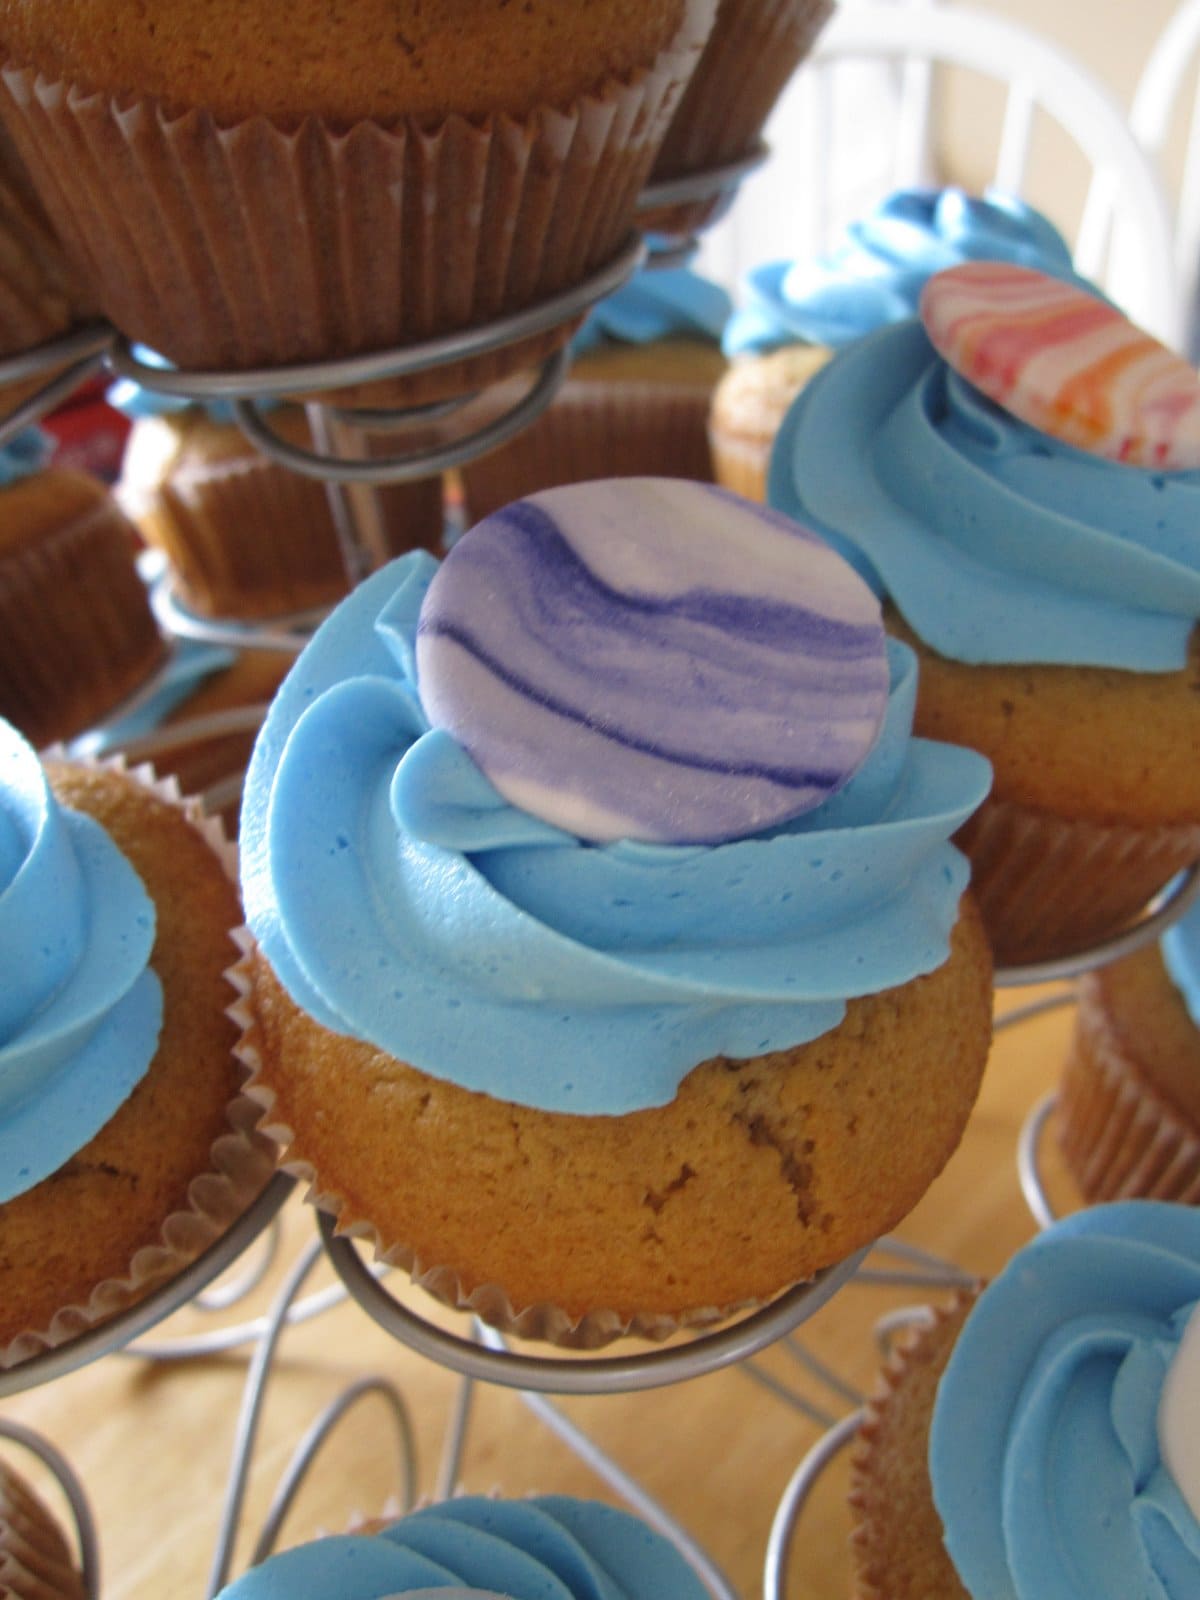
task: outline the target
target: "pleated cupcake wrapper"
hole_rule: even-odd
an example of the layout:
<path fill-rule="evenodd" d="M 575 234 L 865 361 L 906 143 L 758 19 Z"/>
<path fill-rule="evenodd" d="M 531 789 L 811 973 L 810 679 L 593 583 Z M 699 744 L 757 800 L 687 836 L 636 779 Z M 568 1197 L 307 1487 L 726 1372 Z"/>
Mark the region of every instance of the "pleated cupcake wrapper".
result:
<path fill-rule="evenodd" d="M 1121 931 L 1175 874 L 1200 858 L 1200 826 L 1186 825 L 1137 828 L 1061 820 L 1049 814 L 990 797 L 954 839 L 972 861 L 972 882 L 998 966 L 1017 964 L 1073 953 Z"/>
<path fill-rule="evenodd" d="M 848 1500 L 856 1521 L 849 1542 L 856 1558 L 851 1600 L 890 1600 L 889 1575 L 870 1554 L 878 1546 L 878 1537 L 871 1521 L 872 1497 L 869 1485 L 873 1474 L 872 1457 L 889 1412 L 914 1365 L 937 1358 L 952 1331 L 949 1325 L 958 1322 L 978 1298 L 982 1285 L 972 1290 L 960 1290 L 946 1303 L 925 1308 L 928 1316 L 913 1327 L 893 1349 L 880 1374 L 875 1392 L 868 1398 L 852 1452 L 852 1481 Z M 914 1461 L 914 1471 L 928 1471 L 925 1460 Z"/>
<path fill-rule="evenodd" d="M 77 265 L 117 328 L 186 368 L 250 368 L 388 349 L 463 329 L 532 305 L 582 280 L 614 256 L 632 224 L 633 208 L 695 55 L 683 46 L 663 52 L 652 67 L 626 81 L 614 79 L 565 110 L 543 107 L 520 119 L 499 114 L 476 122 L 452 115 L 433 130 L 404 119 L 391 126 L 364 120 L 341 132 L 312 116 L 290 130 L 260 115 L 223 127 L 204 110 L 171 116 L 150 96 L 116 100 L 9 63 L 0 74 L 0 110 L 44 204 Z M 469 389 L 538 358 L 570 335 L 566 326 L 520 350 L 454 366 L 393 386 L 411 404 Z"/>
<path fill-rule="evenodd" d="M 291 472 L 264 457 L 250 457 L 175 472 L 143 508 L 144 527 L 150 541 L 158 543 L 179 575 L 185 603 L 201 613 L 221 617 L 266 617 L 331 603 L 346 592 L 347 582 L 324 484 Z"/>
<path fill-rule="evenodd" d="M 37 745 L 80 733 L 140 686 L 165 658 L 166 650 L 131 558 L 122 545 L 134 535 L 115 506 L 102 501 L 31 543 L 0 559 L 0 638 L 5 642 L 0 677 L 3 712 Z M 108 551 L 99 573 L 88 549 L 105 519 L 118 524 L 120 547 Z"/>
<path fill-rule="evenodd" d="M 711 36 L 669 127 L 652 169 L 652 183 L 725 165 L 750 153 L 757 145 L 769 115 L 799 63 L 805 58 L 834 8 L 829 0 L 721 0 Z M 713 222 L 729 199 L 725 195 L 710 200 L 661 208 L 639 214 L 639 225 L 650 231 L 686 233 Z"/>
<path fill-rule="evenodd" d="M 712 386 L 616 380 L 568 382 L 542 417 L 506 445 L 460 469 L 468 518 L 471 523 L 517 499 L 544 488 L 600 478 L 662 475 L 712 482 L 712 464 L 706 428 Z"/>
<path fill-rule="evenodd" d="M 84 1600 L 83 1582 L 64 1533 L 38 1496 L 7 1463 L 0 1462 L 0 1594 L 7 1600 Z"/>
<path fill-rule="evenodd" d="M 243 1092 L 239 1092 L 226 1108 L 230 1130 L 213 1141 L 211 1169 L 195 1177 L 188 1186 L 187 1208 L 169 1214 L 163 1221 L 158 1242 L 136 1251 L 124 1276 L 105 1280 L 95 1286 L 86 1302 L 62 1306 L 44 1329 L 27 1329 L 0 1348 L 0 1368 L 7 1368 L 65 1343 L 126 1310 L 179 1273 L 222 1236 L 260 1194 L 275 1170 L 272 1146 L 256 1129 L 261 1109 Z M 124 772 L 165 802 L 179 807 L 213 852 L 231 882 L 238 882 L 237 853 L 218 817 L 207 815 L 196 801 L 183 798 L 174 778 L 161 779 L 147 762 L 131 768 L 119 757 L 91 762 L 81 761 L 57 747 L 45 752 L 46 759 Z"/>
<path fill-rule="evenodd" d="M 1094 980 L 1083 980 L 1074 1036 L 1058 1099 L 1059 1138 L 1064 1160 L 1089 1203 L 1137 1197 L 1200 1205 L 1200 1137 L 1165 1098 L 1135 1074 L 1106 1023 Z"/>
<path fill-rule="evenodd" d="M 338 1235 L 368 1241 L 377 1259 L 407 1272 L 414 1283 L 445 1306 L 475 1316 L 496 1329 L 523 1339 L 544 1341 L 563 1348 L 593 1351 L 625 1336 L 660 1342 L 683 1330 L 715 1325 L 753 1307 L 749 1302 L 727 1307 L 699 1307 L 676 1316 L 654 1312 L 625 1316 L 613 1310 L 598 1309 L 578 1319 L 551 1303 L 516 1308 L 502 1285 L 486 1284 L 468 1290 L 455 1269 L 423 1260 L 411 1249 L 394 1241 L 385 1241 L 370 1219 L 353 1215 L 344 1196 L 327 1186 L 312 1163 L 294 1152 L 297 1131 L 275 1115 L 276 1094 L 261 1077 L 262 1064 L 251 994 L 253 987 L 253 935 L 245 928 L 234 936 L 246 954 L 228 975 L 242 996 L 227 1013 L 243 1031 L 235 1052 L 250 1074 L 244 1092 L 260 1107 L 259 1131 L 279 1147 L 281 1168 L 307 1184 L 307 1201 L 336 1219 Z"/>

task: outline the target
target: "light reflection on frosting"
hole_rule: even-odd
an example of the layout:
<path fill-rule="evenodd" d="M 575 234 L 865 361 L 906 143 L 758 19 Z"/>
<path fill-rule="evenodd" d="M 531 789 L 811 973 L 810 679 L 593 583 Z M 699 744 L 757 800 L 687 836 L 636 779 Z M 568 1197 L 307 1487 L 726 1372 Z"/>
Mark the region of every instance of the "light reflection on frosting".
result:
<path fill-rule="evenodd" d="M 118 1109 L 147 1070 L 156 1048 L 162 1013 L 161 984 L 147 964 L 154 939 L 155 911 L 135 871 L 95 820 L 58 807 L 36 754 L 9 724 L 0 720 L 0 971 L 5 975 L 0 990 L 0 1201 L 32 1188 L 83 1146 Z"/>
<path fill-rule="evenodd" d="M 1159 1396 L 1200 1297 L 1200 1210 L 1151 1202 L 1129 1202 L 1090 1209 L 1057 1224 L 1026 1247 L 984 1292 L 960 1334 L 939 1388 L 931 1435 L 930 1467 L 948 1550 L 969 1594 L 994 1600 L 1191 1600 L 1200 1592 L 1200 1524 L 1159 1455 Z M 1179 1423 L 1195 1432 L 1195 1416 Z"/>
<path fill-rule="evenodd" d="M 971 663 L 1038 662 L 1156 671 L 1178 670 L 1186 663 L 1188 638 L 1200 609 L 1200 472 L 1161 473 L 1108 462 L 1051 439 L 1003 412 L 938 359 L 918 322 L 883 330 L 846 350 L 816 375 L 789 412 L 777 437 L 768 486 L 769 503 L 823 532 L 898 608 L 920 637 L 943 656 Z"/>
<path fill-rule="evenodd" d="M 988 764 L 972 752 L 910 738 L 916 666 L 904 647 L 890 646 L 891 692 L 883 731 L 868 760 L 847 787 L 816 811 L 764 834 L 714 847 L 617 843 L 594 847 L 507 804 L 446 733 L 430 729 L 417 689 L 413 656 L 420 603 L 436 569 L 430 558 L 415 554 L 369 578 L 322 626 L 277 695 L 252 759 L 242 814 L 242 870 L 247 917 L 271 965 L 298 1005 L 327 1028 L 361 1038 L 430 1073 L 506 1100 L 553 1110 L 614 1114 L 668 1102 L 691 1067 L 718 1054 L 742 1058 L 803 1043 L 838 1025 L 850 996 L 879 992 L 943 964 L 968 868 L 948 839 L 987 792 Z"/>

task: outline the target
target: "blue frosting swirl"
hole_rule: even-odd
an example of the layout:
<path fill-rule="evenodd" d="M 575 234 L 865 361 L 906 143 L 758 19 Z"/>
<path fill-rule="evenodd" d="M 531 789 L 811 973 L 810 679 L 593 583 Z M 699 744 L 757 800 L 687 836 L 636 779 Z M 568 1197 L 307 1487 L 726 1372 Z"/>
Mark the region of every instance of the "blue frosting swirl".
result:
<path fill-rule="evenodd" d="M 1166 934 L 1161 942 L 1163 958 L 1172 980 L 1182 996 L 1193 1021 L 1200 1027 L 1200 904 L 1195 904 Z"/>
<path fill-rule="evenodd" d="M 774 262 L 750 271 L 745 282 L 749 302 L 730 319 L 722 344 L 727 355 L 761 355 L 796 342 L 841 347 L 878 328 L 916 315 L 921 290 L 930 275 L 970 260 L 1000 260 L 1036 268 L 1098 294 L 1096 287 L 1074 273 L 1069 247 L 1050 222 L 1020 200 L 995 190 L 980 199 L 953 188 L 942 190 L 911 189 L 894 192 L 864 219 L 851 224 L 835 250 L 810 262 Z"/>
<path fill-rule="evenodd" d="M 0 448 L 0 488 L 7 488 L 41 471 L 49 464 L 54 452 L 54 440 L 42 430 L 31 427 L 20 432 Z"/>
<path fill-rule="evenodd" d="M 788 412 L 775 443 L 768 483 L 768 503 L 824 533 L 895 604 L 919 636 L 942 655 L 969 663 L 1036 662 L 1155 671 L 1179 670 L 1186 662 L 1188 638 L 1200 609 L 1200 471 L 1166 473 L 1114 463 L 1060 443 L 1003 411 L 951 370 L 934 351 L 919 322 L 908 322 L 880 331 L 843 351 L 816 375 Z"/>
<path fill-rule="evenodd" d="M 156 1048 L 162 1020 L 162 985 L 147 964 L 154 940 L 155 910 L 137 874 L 96 821 L 58 807 L 36 754 L 9 723 L 0 720 L 0 971 L 5 975 L 0 990 L 0 1202 L 27 1190 L 57 1169 L 107 1122 L 146 1072 Z"/>
<path fill-rule="evenodd" d="M 595 306 L 571 342 L 571 352 L 574 358 L 611 344 L 644 344 L 671 337 L 687 337 L 718 344 L 733 306 L 726 290 L 685 268 L 661 269 L 643 268 L 619 289 Z"/>
<path fill-rule="evenodd" d="M 930 1468 L 948 1551 L 970 1595 L 989 1600 L 1192 1600 L 1200 1591 L 1200 1526 L 1160 1457 L 1157 1413 L 1164 1380 L 1200 1294 L 1200 1210 L 1152 1202 L 1131 1202 L 1088 1209 L 1058 1224 L 1021 1251 L 982 1296 L 962 1330 L 939 1388 L 931 1434 Z"/>
<path fill-rule="evenodd" d="M 557 1496 L 538 1496 L 517 1502 L 466 1496 L 419 1510 L 373 1534 L 327 1537 L 272 1557 L 222 1590 L 218 1600 L 383 1600 L 423 1589 L 467 1589 L 512 1600 L 704 1600 L 706 1590 L 672 1546 L 635 1517 L 602 1504 Z"/>
<path fill-rule="evenodd" d="M 506 803 L 448 734 L 431 729 L 419 696 L 414 653 L 419 609 L 437 564 L 418 552 L 376 573 L 330 616 L 305 650 L 273 703 L 252 758 L 242 811 L 242 871 L 247 918 L 273 968 L 296 1002 L 319 1022 L 468 1088 L 548 1110 L 617 1114 L 670 1101 L 688 1070 L 711 1056 L 747 1057 L 809 1041 L 839 1024 L 848 998 L 889 988 L 942 965 L 968 868 L 948 839 L 986 794 L 990 768 L 973 752 L 910 738 L 916 664 L 904 647 L 892 647 L 890 706 L 876 747 L 846 787 L 818 809 L 775 829 L 716 847 L 616 843 L 592 846 Z"/>

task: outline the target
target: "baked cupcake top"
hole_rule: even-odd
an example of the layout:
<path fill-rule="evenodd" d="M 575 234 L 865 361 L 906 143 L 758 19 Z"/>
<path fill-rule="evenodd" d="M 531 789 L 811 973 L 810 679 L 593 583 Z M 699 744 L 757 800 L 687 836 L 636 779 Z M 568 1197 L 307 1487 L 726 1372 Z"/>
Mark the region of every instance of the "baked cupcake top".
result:
<path fill-rule="evenodd" d="M 388 1600 L 410 1593 L 452 1589 L 467 1600 L 590 1600 L 704 1600 L 705 1589 L 671 1545 L 635 1517 L 602 1504 L 558 1496 L 536 1496 L 519 1502 L 467 1496 L 419 1510 L 373 1534 L 328 1537 L 274 1556 L 221 1591 L 220 1600 Z"/>
<path fill-rule="evenodd" d="M 843 238 L 829 253 L 806 261 L 776 261 L 753 269 L 745 279 L 748 303 L 731 318 L 724 337 L 726 355 L 762 355 L 797 341 L 839 348 L 879 328 L 915 316 L 924 284 L 933 274 L 970 260 L 1002 260 L 1033 267 L 1098 292 L 1074 273 L 1069 247 L 1048 219 L 1019 199 L 995 190 L 980 199 L 957 188 L 929 189 L 896 190 L 863 219 L 850 223 Z"/>
<path fill-rule="evenodd" d="M 127 1098 L 150 1066 L 162 1023 L 162 986 L 149 964 L 156 923 L 155 907 L 131 865 L 98 822 L 58 805 L 36 754 L 9 723 L 0 720 L 0 968 L 6 976 L 0 992 L 0 1202 L 35 1186 L 89 1140 Z"/>
<path fill-rule="evenodd" d="M 729 296 L 722 287 L 685 268 L 663 269 L 647 267 L 635 274 L 631 280 L 592 309 L 570 346 L 576 357 L 610 344 L 646 344 L 672 338 L 684 338 L 718 344 L 733 306 Z"/>
<path fill-rule="evenodd" d="M 935 333 L 952 359 L 939 354 L 921 320 L 885 328 L 841 352 L 803 391 L 780 428 L 770 470 L 769 502 L 820 530 L 892 599 L 912 629 L 939 654 L 968 663 L 1037 662 L 1166 673 L 1185 666 L 1189 634 L 1200 611 L 1200 473 L 1193 467 L 1141 466 L 1103 454 L 1141 436 L 1154 460 L 1189 435 L 1187 417 L 1200 414 L 1200 384 L 1181 361 L 1137 331 L 1108 304 L 1040 273 L 1009 265 L 974 262 L 929 280 L 924 317 L 932 327 L 948 305 L 962 332 L 962 292 L 973 296 L 978 316 L 963 343 Z M 1054 433 L 1013 411 L 1022 394 L 1039 396 Z M 1003 405 L 982 392 L 989 361 L 1002 376 Z"/>
<path fill-rule="evenodd" d="M 667 1102 L 698 1061 L 791 1048 L 839 1025 L 848 997 L 878 992 L 942 965 L 967 870 L 948 838 L 985 795 L 990 769 L 974 753 L 910 738 L 916 671 L 906 648 L 884 644 L 875 602 L 849 569 L 800 527 L 716 489 L 670 480 L 619 480 L 545 492 L 496 514 L 461 542 L 440 573 L 429 556 L 406 557 L 370 578 L 325 622 L 283 685 L 255 748 L 243 801 L 241 845 L 247 916 L 269 962 L 298 1005 L 322 1024 L 462 1086 L 548 1110 L 614 1114 Z"/>
<path fill-rule="evenodd" d="M 676 42 L 687 41 L 698 54 L 711 25 L 715 0 L 597 0 L 564 8 L 560 0 L 436 0 L 168 0 L 0 0 L 0 51 L 11 60 L 105 93 L 153 95 L 172 111 L 203 107 L 224 121 L 260 114 L 287 119 L 313 114 L 337 121 L 409 117 L 438 120 L 448 115 L 524 114 L 539 106 L 564 106 L 611 79 L 630 76 Z"/>
<path fill-rule="evenodd" d="M 964 1324 L 939 1387 L 931 1432 L 930 1469 L 947 1548 L 972 1600 L 1186 1600 L 1200 1592 L 1200 1231 L 1197 1209 L 1152 1202 L 1128 1202 L 1085 1210 L 1054 1226 L 1021 1251 L 984 1293 Z"/>

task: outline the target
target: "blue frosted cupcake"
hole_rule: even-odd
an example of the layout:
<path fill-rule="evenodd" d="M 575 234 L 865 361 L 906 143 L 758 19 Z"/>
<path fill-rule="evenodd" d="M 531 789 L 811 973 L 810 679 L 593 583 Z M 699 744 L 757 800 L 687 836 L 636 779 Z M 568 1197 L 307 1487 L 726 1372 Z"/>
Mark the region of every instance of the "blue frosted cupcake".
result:
<path fill-rule="evenodd" d="M 445 1590 L 482 1600 L 704 1600 L 707 1591 L 671 1544 L 633 1516 L 603 1504 L 557 1496 L 535 1496 L 518 1502 L 467 1496 L 416 1511 L 397 1521 L 374 1524 L 369 1532 L 324 1538 L 272 1557 L 222 1590 L 217 1600 L 396 1600 L 409 1593 Z"/>

